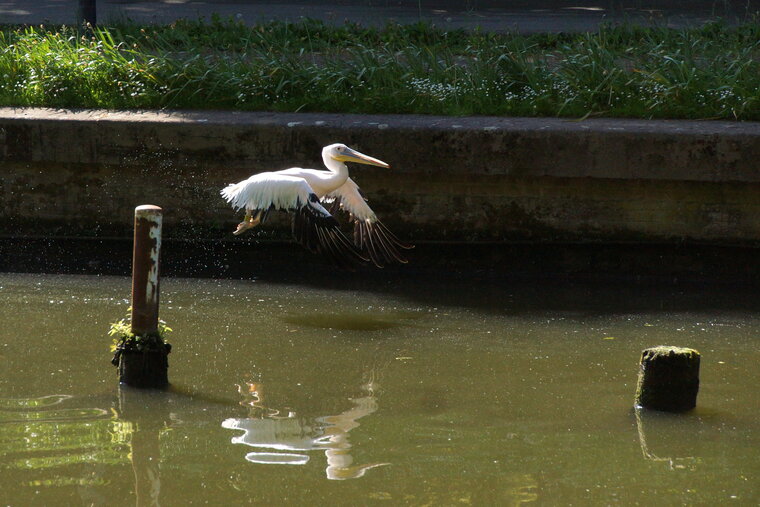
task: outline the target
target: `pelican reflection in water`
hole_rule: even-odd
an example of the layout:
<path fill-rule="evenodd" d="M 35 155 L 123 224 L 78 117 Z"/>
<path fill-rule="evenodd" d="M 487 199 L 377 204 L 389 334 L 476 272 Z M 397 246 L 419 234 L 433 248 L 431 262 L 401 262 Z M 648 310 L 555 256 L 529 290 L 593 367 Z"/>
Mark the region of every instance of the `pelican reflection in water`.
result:
<path fill-rule="evenodd" d="M 301 418 L 294 412 L 281 413 L 277 410 L 265 406 L 263 400 L 263 386 L 259 384 L 248 384 L 244 387 L 239 387 L 240 393 L 251 397 L 245 404 L 252 406 L 255 417 L 243 418 L 231 418 L 223 421 L 222 426 L 228 429 L 242 430 L 244 434 L 232 438 L 230 442 L 266 450 L 250 452 L 246 456 L 247 461 L 262 464 L 274 464 L 305 465 L 311 458 L 303 452 L 316 451 L 324 451 L 327 460 L 326 475 L 329 480 L 342 480 L 362 477 L 370 469 L 386 465 L 389 463 L 374 463 L 354 466 L 348 434 L 352 430 L 360 425 L 358 419 L 373 413 L 379 408 L 374 392 L 377 387 L 372 381 L 362 386 L 365 395 L 351 400 L 353 406 L 337 415 L 329 415 L 313 418 Z"/>

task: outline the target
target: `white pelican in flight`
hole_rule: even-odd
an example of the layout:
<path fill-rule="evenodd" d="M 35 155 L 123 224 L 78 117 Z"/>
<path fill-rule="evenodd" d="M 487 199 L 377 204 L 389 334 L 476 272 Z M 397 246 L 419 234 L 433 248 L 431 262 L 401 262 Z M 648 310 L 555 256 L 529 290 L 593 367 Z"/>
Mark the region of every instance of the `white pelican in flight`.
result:
<path fill-rule="evenodd" d="M 312 252 L 324 255 L 340 266 L 349 267 L 354 264 L 372 261 L 378 268 L 392 262 L 407 263 L 406 259 L 401 255 L 400 250 L 413 248 L 402 242 L 380 222 L 361 194 L 358 186 L 349 176 L 345 161 L 388 168 L 388 164 L 338 143 L 323 147 L 322 157 L 327 170 L 296 168 L 260 173 L 238 183 L 229 185 L 221 191 L 221 195 L 236 209 L 245 208 L 245 217 L 233 234 L 238 235 L 264 222 L 272 209 L 293 211 L 292 231 L 296 240 Z M 341 209 L 348 213 L 354 227 L 353 242 L 342 233 L 336 220 L 323 205 L 329 204 L 332 212 Z"/>

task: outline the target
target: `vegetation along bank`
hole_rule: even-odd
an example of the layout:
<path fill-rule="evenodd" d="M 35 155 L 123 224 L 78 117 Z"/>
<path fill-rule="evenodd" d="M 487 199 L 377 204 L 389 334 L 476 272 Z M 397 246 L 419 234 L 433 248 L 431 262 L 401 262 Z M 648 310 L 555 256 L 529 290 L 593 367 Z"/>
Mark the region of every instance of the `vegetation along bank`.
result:
<path fill-rule="evenodd" d="M 380 29 L 348 25 L 335 28 L 310 19 L 296 24 L 277 22 L 250 27 L 234 21 L 215 19 L 210 23 L 182 21 L 166 26 L 141 27 L 131 24 L 101 27 L 85 35 L 70 27 L 6 27 L 0 30 L 0 105 L 116 109 L 208 109 L 293 112 L 322 112 L 581 117 L 592 116 L 649 118 L 760 120 L 760 20 L 751 20 L 733 28 L 716 22 L 694 29 L 671 29 L 663 27 L 603 26 L 597 33 L 523 35 L 441 30 L 425 24 L 406 26 L 390 24 Z"/>

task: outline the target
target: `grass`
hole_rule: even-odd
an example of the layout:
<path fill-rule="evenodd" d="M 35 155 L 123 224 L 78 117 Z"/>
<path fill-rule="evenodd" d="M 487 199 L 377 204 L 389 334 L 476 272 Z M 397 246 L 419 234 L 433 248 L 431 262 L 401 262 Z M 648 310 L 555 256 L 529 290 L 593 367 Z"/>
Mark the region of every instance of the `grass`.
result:
<path fill-rule="evenodd" d="M 628 26 L 603 26 L 598 33 L 522 35 L 440 30 L 424 24 L 405 26 L 390 24 L 381 30 L 351 25 L 333 28 L 315 20 L 292 24 L 278 22 L 252 27 L 215 17 L 210 23 L 183 21 L 167 26 L 141 27 L 129 24 L 97 28 L 87 37 L 68 27 L 6 27 L 0 31 L 0 105 L 126 109 L 135 108 L 208 109 L 464 115 L 672 118 L 760 120 L 760 21 L 752 20 L 734 28 L 715 22 L 699 28 L 682 30 Z"/>

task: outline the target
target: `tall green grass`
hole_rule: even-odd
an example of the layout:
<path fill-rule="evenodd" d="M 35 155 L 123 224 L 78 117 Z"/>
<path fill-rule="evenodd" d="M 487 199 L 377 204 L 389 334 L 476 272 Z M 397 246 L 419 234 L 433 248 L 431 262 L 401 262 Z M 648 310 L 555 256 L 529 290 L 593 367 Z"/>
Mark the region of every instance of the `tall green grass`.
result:
<path fill-rule="evenodd" d="M 760 22 L 754 20 L 733 28 L 716 22 L 700 28 L 683 30 L 630 26 L 604 27 L 597 33 L 522 35 L 440 30 L 428 25 L 403 26 L 390 24 L 380 30 L 351 25 L 334 28 L 313 20 L 295 24 L 277 22 L 252 27 L 216 18 L 209 23 L 183 21 L 167 26 L 144 27 L 128 24 L 96 29 L 87 37 L 70 28 L 8 27 L 0 31 L 0 105 L 57 107 L 217 109 L 378 113 L 411 113 L 457 115 L 586 116 L 760 120 Z"/>

